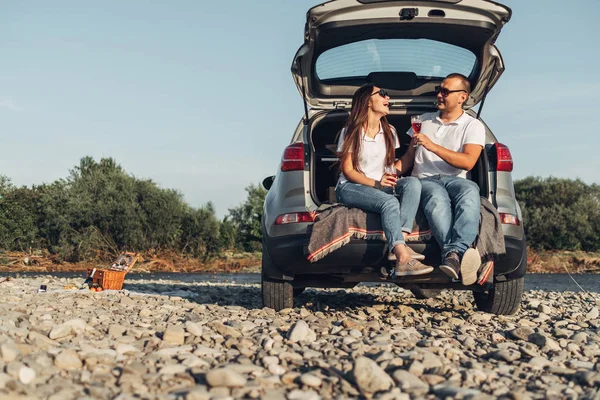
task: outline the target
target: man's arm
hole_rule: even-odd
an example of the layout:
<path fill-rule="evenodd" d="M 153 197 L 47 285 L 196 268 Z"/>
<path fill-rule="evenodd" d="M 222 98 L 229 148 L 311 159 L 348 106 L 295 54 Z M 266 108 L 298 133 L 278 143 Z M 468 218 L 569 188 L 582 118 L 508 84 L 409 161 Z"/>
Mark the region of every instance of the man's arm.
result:
<path fill-rule="evenodd" d="M 467 144 L 463 145 L 463 152 L 455 152 L 433 142 L 424 134 L 413 134 L 416 139 L 417 143 L 438 156 L 453 167 L 463 169 L 469 171 L 473 168 L 477 161 L 483 148 L 483 146 L 476 144 Z"/>

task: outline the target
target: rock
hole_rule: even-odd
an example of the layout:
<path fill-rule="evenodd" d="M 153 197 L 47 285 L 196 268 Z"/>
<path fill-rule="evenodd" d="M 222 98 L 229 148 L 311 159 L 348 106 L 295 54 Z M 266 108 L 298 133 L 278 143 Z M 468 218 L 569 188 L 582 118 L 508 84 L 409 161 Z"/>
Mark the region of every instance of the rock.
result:
<path fill-rule="evenodd" d="M 143 308 L 139 313 L 138 315 L 143 318 L 150 317 L 152 314 L 152 310 L 151 310 L 148 308 Z"/>
<path fill-rule="evenodd" d="M 287 396 L 287 400 L 319 400 L 322 398 L 317 393 L 311 390 L 305 391 L 304 391 L 296 389 L 290 392 Z"/>
<path fill-rule="evenodd" d="M 538 311 L 545 314 L 549 314 L 553 311 L 552 308 L 544 304 L 539 304 L 537 308 L 537 312 Z"/>
<path fill-rule="evenodd" d="M 36 373 L 32 368 L 25 366 L 24 366 L 19 369 L 18 376 L 19 381 L 24 384 L 27 385 L 33 381 L 36 377 Z"/>
<path fill-rule="evenodd" d="M 532 357 L 528 362 L 529 365 L 534 369 L 542 369 L 552 364 L 551 363 L 548 359 L 547 359 L 543 357 Z"/>
<path fill-rule="evenodd" d="M 456 387 L 445 384 L 440 384 L 433 387 L 433 392 L 441 398 L 445 398 L 449 397 L 456 398 L 464 398 L 468 397 L 471 398 L 482 393 L 479 390 L 466 388 Z"/>
<path fill-rule="evenodd" d="M 168 365 L 160 369 L 159 374 L 163 375 L 168 374 L 177 374 L 184 373 L 187 369 L 188 368 L 184 365 L 172 364 L 173 365 Z"/>
<path fill-rule="evenodd" d="M 218 322 L 213 322 L 212 326 L 218 333 L 226 337 L 231 336 L 229 337 L 238 338 L 242 336 L 240 332 L 235 329 L 231 327 Z"/>
<path fill-rule="evenodd" d="M 409 392 L 413 392 L 426 393 L 429 389 L 429 385 L 424 382 L 418 377 L 404 370 L 399 369 L 393 372 L 393 379 L 403 391 Z"/>
<path fill-rule="evenodd" d="M 528 341 L 529 336 L 535 333 L 534 329 L 530 327 L 526 326 L 519 326 L 519 327 L 509 332 L 509 334 L 512 338 L 520 340 Z"/>
<path fill-rule="evenodd" d="M 213 387 L 243 387 L 247 384 L 247 379 L 240 374 L 226 367 L 209 371 L 206 375 L 206 380 L 209 385 Z"/>
<path fill-rule="evenodd" d="M 108 333 L 109 337 L 113 338 L 117 338 L 123 336 L 127 329 L 127 328 L 121 325 L 111 325 L 110 327 L 109 325 Z"/>
<path fill-rule="evenodd" d="M 81 319 L 72 319 L 62 324 L 55 326 L 51 331 L 49 335 L 49 339 L 59 339 L 68 336 L 72 334 L 76 335 L 80 334 L 84 332 L 87 325 L 85 321 Z"/>
<path fill-rule="evenodd" d="M 317 388 L 322 385 L 322 379 L 310 373 L 307 373 L 302 375 L 301 374 L 300 379 L 301 383 L 307 386 Z"/>
<path fill-rule="evenodd" d="M 290 329 L 287 334 L 287 339 L 292 342 L 307 341 L 312 341 L 316 340 L 316 334 L 311 330 L 306 322 L 302 320 L 298 320 Z"/>
<path fill-rule="evenodd" d="M 286 374 L 286 369 L 283 367 L 277 364 L 271 364 L 269 365 L 268 365 L 267 369 L 271 374 L 278 375 L 283 375 L 285 372 Z"/>
<path fill-rule="evenodd" d="M 358 357 L 355 361 L 353 369 L 353 373 L 356 383 L 362 391 L 369 393 L 373 393 L 381 391 L 388 391 L 393 385 L 393 380 L 379 365 L 372 360 L 366 357 Z"/>
<path fill-rule="evenodd" d="M 139 352 L 139 350 L 135 347 L 131 345 L 127 344 L 120 343 L 116 345 L 115 349 L 118 355 L 135 354 Z"/>
<path fill-rule="evenodd" d="M 586 319 L 589 320 L 593 320 L 598 318 L 600 314 L 600 311 L 598 307 L 593 307 L 590 311 L 590 312 L 586 314 Z"/>
<path fill-rule="evenodd" d="M 14 343 L 10 342 L 9 342 L 1 344 L 0 347 L 0 353 L 3 361 L 7 363 L 15 360 L 21 353 L 21 352 Z"/>
<path fill-rule="evenodd" d="M 560 345 L 556 341 L 545 335 L 539 333 L 536 333 L 529 335 L 528 340 L 533 343 L 537 345 L 541 348 L 546 348 L 551 351 L 560 351 L 561 349 Z"/>
<path fill-rule="evenodd" d="M 521 357 L 521 353 L 517 351 L 508 349 L 503 349 L 505 350 L 501 350 L 494 352 L 490 353 L 491 357 L 497 360 L 508 362 L 512 362 L 520 359 Z"/>
<path fill-rule="evenodd" d="M 75 351 L 71 350 L 64 350 L 55 357 L 54 363 L 56 367 L 65 370 L 70 370 L 81 369 L 82 365 L 83 365 L 81 360 L 79 356 Z"/>
<path fill-rule="evenodd" d="M 195 336 L 200 337 L 203 335 L 203 330 L 202 326 L 196 323 L 189 321 L 185 324 L 186 331 Z"/>
<path fill-rule="evenodd" d="M 185 340 L 185 334 L 183 328 L 180 326 L 168 326 L 163 335 L 163 341 L 175 345 L 183 345 Z"/>

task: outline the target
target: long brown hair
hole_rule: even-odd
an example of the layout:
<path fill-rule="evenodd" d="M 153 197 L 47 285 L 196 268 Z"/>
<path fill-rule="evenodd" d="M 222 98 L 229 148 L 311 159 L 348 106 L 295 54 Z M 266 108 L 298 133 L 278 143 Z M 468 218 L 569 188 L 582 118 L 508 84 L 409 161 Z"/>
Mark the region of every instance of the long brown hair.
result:
<path fill-rule="evenodd" d="M 340 162 L 339 167 L 341 171 L 343 161 L 349 152 L 351 153 L 352 165 L 355 170 L 362 173 L 359 164 L 359 157 L 362 141 L 362 129 L 367 125 L 369 102 L 373 91 L 374 85 L 369 84 L 361 87 L 354 93 L 352 100 L 352 106 L 350 114 L 344 128 L 346 128 L 344 136 L 344 140 L 339 158 Z M 386 147 L 386 165 L 392 165 L 395 160 L 395 151 L 392 128 L 384 115 L 380 120 L 383 131 Z"/>

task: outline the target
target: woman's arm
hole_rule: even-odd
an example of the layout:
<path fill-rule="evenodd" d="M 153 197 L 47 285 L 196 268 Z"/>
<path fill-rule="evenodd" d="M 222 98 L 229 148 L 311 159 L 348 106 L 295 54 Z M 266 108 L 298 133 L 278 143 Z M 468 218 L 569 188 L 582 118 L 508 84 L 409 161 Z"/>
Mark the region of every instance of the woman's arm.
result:
<path fill-rule="evenodd" d="M 352 153 L 348 153 L 345 157 L 341 162 L 342 171 L 344 175 L 349 181 L 367 186 L 378 188 L 383 187 L 391 186 L 396 183 L 395 179 L 389 176 L 384 174 L 380 182 L 375 180 L 376 179 L 369 178 L 362 173 L 355 170 L 352 164 Z"/>

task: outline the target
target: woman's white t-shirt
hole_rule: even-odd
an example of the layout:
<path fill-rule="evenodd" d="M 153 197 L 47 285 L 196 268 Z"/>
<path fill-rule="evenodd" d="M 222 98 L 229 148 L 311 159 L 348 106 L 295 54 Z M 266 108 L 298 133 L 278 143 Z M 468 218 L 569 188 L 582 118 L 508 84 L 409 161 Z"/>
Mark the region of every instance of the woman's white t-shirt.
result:
<path fill-rule="evenodd" d="M 368 137 L 363 129 L 361 130 L 362 140 L 359 157 L 359 165 L 364 175 L 379 182 L 384 174 L 385 161 L 387 152 L 385 143 L 384 132 L 380 123 L 379 132 L 372 138 Z M 341 153 L 346 129 L 344 127 L 340 133 L 337 149 L 337 153 Z M 393 141 L 395 150 L 401 146 L 400 145 L 396 131 L 392 126 Z M 342 172 L 339 177 L 337 186 L 348 181 Z"/>

